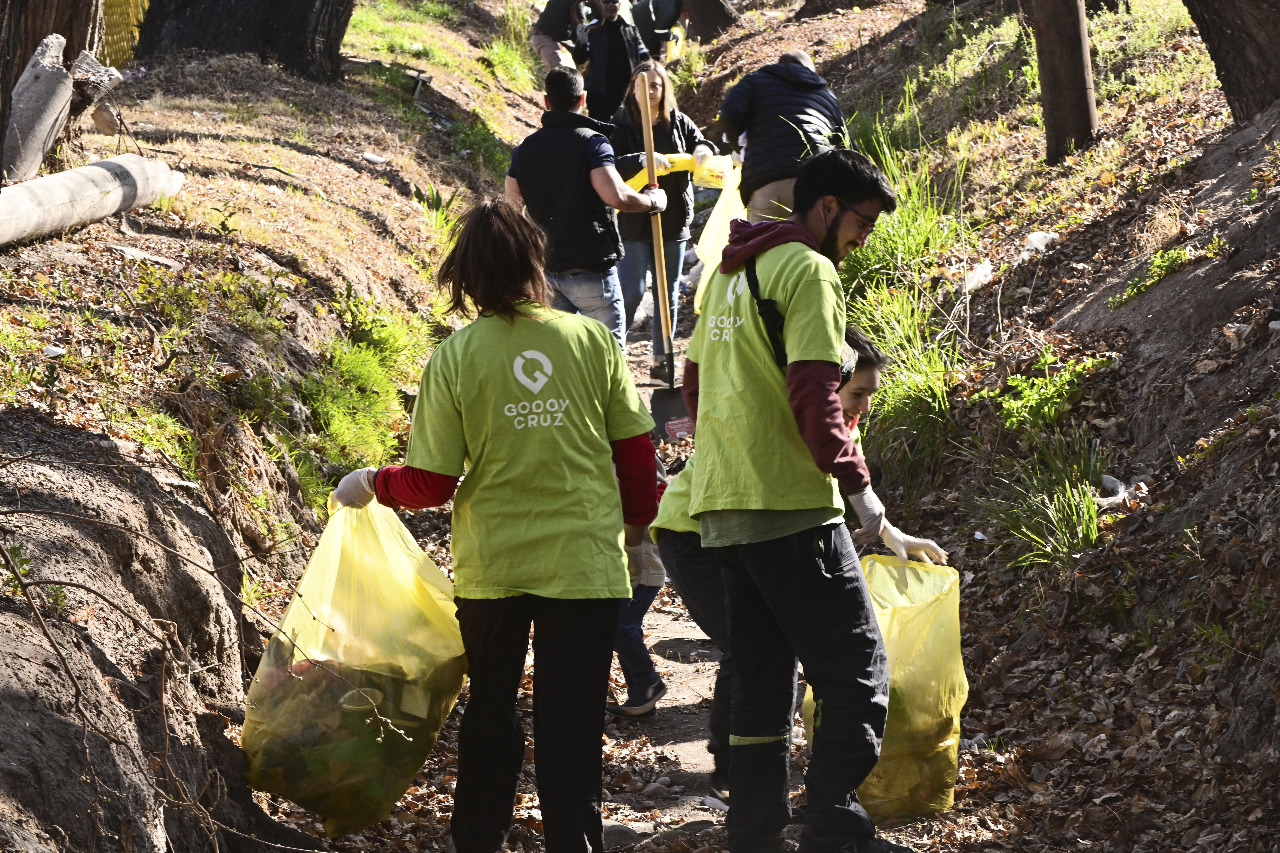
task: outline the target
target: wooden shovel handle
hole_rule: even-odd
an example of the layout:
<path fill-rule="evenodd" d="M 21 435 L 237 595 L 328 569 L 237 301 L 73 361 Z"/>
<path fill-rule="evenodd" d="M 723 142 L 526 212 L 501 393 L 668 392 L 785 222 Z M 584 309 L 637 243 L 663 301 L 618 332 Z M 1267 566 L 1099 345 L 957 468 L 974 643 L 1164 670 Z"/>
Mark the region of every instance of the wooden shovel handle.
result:
<path fill-rule="evenodd" d="M 651 214 L 652 235 L 655 257 L 654 275 L 658 297 L 654 301 L 660 303 L 657 307 L 661 320 L 665 350 L 669 366 L 673 361 L 672 329 L 661 219 L 660 214 L 656 211 Z M 656 165 L 654 161 L 654 146 L 651 109 L 648 94 L 648 78 L 646 74 L 636 79 L 634 94 L 640 109 L 642 129 L 645 147 L 648 184 L 650 188 L 657 187 Z M 670 378 L 674 383 L 674 374 Z"/>

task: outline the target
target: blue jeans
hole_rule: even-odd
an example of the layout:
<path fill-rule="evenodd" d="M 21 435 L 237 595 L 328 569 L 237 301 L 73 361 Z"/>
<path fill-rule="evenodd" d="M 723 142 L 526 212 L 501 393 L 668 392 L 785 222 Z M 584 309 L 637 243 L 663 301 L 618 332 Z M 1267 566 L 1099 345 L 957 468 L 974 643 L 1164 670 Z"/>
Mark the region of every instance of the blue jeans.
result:
<path fill-rule="evenodd" d="M 644 640 L 642 623 L 645 615 L 656 597 L 660 587 L 639 585 L 632 588 L 632 598 L 621 602 L 614 646 L 629 692 L 638 691 L 656 684 L 660 679 Z"/>
<path fill-rule="evenodd" d="M 874 833 L 874 824 L 858 800 L 856 790 L 877 763 L 887 715 L 888 673 L 886 653 L 852 540 L 843 523 L 817 527 L 777 539 L 711 549 L 720 563 L 727 596 L 733 668 L 729 785 L 733 802 L 727 820 L 730 853 L 779 853 L 782 831 L 789 819 L 787 764 L 794 706 L 797 657 L 818 703 L 811 758 L 806 775 L 808 810 L 799 853 L 841 853 Z"/>
<path fill-rule="evenodd" d="M 642 299 L 647 283 L 653 293 L 654 302 L 652 327 L 653 357 L 654 362 L 662 362 L 665 352 L 656 277 L 653 273 L 655 266 L 655 255 L 652 243 L 637 241 L 623 241 L 624 255 L 618 265 L 625 310 L 625 328 L 629 329 Z M 678 302 L 678 286 L 685 246 L 685 241 L 664 241 L 665 264 L 667 275 L 667 285 L 673 335 L 676 323 Z"/>
<path fill-rule="evenodd" d="M 724 586 L 720 565 L 713 550 L 701 548 L 701 536 L 697 533 L 662 529 L 658 536 L 658 548 L 664 566 L 694 622 L 722 651 L 712 696 L 708 749 L 717 772 L 727 772 L 729 765 L 730 711 L 733 658 L 729 648 L 729 628 Z"/>
<path fill-rule="evenodd" d="M 568 272 L 547 272 L 546 276 L 553 293 L 553 308 L 571 313 L 579 313 L 604 323 L 625 350 L 625 328 L 623 324 L 624 303 L 616 265 L 605 272 L 586 271 Z"/>

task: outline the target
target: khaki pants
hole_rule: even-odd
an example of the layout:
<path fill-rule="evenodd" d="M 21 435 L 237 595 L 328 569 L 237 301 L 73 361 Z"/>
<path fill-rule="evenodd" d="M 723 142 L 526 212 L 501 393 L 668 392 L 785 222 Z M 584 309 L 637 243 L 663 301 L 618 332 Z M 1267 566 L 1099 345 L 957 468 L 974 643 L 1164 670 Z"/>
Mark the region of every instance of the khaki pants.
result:
<path fill-rule="evenodd" d="M 793 192 L 796 178 L 791 178 L 772 182 L 761 187 L 753 192 L 748 205 L 748 221 L 754 224 L 760 222 L 782 220 L 787 218 L 791 215 L 794 204 Z"/>
<path fill-rule="evenodd" d="M 533 31 L 530 37 L 531 46 L 544 62 L 549 70 L 564 65 L 570 67 L 574 67 L 572 56 L 568 50 L 560 43 L 538 31 Z"/>

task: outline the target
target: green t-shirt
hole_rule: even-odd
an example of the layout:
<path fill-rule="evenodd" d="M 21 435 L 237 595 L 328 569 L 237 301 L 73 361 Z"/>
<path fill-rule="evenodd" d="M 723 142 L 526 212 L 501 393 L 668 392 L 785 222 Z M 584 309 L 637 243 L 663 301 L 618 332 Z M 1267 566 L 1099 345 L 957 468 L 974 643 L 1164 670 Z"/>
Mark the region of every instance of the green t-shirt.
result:
<path fill-rule="evenodd" d="M 681 532 L 700 533 L 699 521 L 689 515 L 690 498 L 693 474 L 694 457 L 690 456 L 682 470 L 670 478 L 660 501 L 657 516 L 650 526 L 651 530 L 660 529 Z"/>
<path fill-rule="evenodd" d="M 616 341 L 601 322 L 528 303 L 514 320 L 485 315 L 444 341 L 424 367 L 405 459 L 408 465 L 446 475 L 463 476 L 455 498 L 452 527 L 456 595 L 463 598 L 499 598 L 525 593 L 554 598 L 626 598 L 631 594 L 623 542 L 622 504 L 612 462 L 610 442 L 648 433 L 654 425 L 635 389 Z"/>
<path fill-rule="evenodd" d="M 698 364 L 699 398 L 697 424 L 699 471 L 693 482 L 690 514 L 721 510 L 801 510 L 830 508 L 840 515 L 844 508 L 835 479 L 819 470 L 801 436 L 789 403 L 785 377 L 776 362 L 743 268 L 727 276 L 717 268 L 707 285 L 687 357 Z M 816 360 L 840 363 L 846 317 L 845 295 L 832 262 L 798 241 L 772 248 L 756 258 L 761 297 L 774 300 L 785 319 L 783 337 L 789 362 Z"/>
<path fill-rule="evenodd" d="M 704 547 L 765 541 L 839 520 L 842 514 L 830 508 L 782 511 L 772 510 L 728 510 L 706 511 L 695 519 L 689 515 L 693 475 L 694 457 L 690 456 L 684 469 L 670 479 L 661 500 L 657 517 L 650 525 L 656 542 L 659 530 L 699 533 Z"/>

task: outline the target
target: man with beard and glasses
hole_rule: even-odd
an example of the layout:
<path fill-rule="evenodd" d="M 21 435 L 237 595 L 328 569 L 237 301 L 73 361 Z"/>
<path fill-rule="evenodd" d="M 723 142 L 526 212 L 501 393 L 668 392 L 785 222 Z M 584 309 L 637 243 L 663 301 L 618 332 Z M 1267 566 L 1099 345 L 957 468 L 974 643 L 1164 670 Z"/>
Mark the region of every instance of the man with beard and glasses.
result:
<path fill-rule="evenodd" d="M 725 586 L 730 648 L 734 661 L 729 738 L 730 807 L 727 822 L 730 853 L 779 853 L 789 812 L 787 772 L 797 659 L 814 691 L 818 719 L 806 781 L 808 810 L 799 853 L 867 853 L 905 849 L 879 839 L 855 791 L 877 763 L 888 703 L 887 658 L 853 543 L 882 535 L 885 509 L 872 490 L 866 463 L 844 420 L 839 395 L 847 300 L 836 268 L 853 247 L 862 247 L 881 213 L 892 213 L 898 202 L 883 173 L 866 157 L 850 150 L 831 150 L 805 160 L 796 179 L 794 212 L 787 220 L 754 224 L 735 220 L 721 263 L 705 287 L 700 316 L 689 347 L 684 376 L 685 400 L 697 419 L 698 463 L 692 475 L 689 514 L 697 519 L 702 546 L 715 554 Z M 856 513 L 860 527 L 851 535 L 843 522 L 845 498 Z"/>

